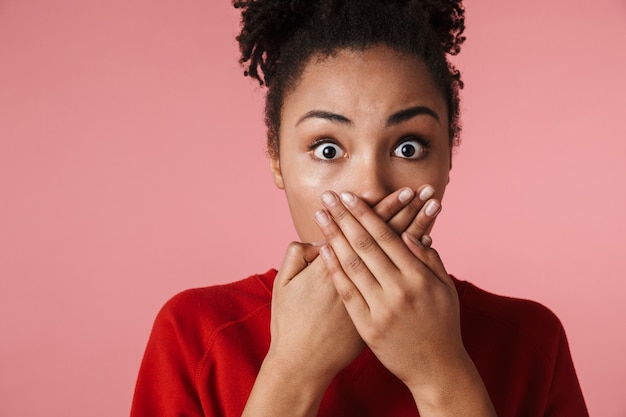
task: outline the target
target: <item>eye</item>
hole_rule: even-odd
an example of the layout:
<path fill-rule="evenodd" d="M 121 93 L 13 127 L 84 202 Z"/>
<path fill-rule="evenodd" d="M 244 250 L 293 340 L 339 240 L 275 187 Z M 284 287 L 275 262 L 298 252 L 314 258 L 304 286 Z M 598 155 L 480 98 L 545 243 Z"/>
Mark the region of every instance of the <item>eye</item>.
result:
<path fill-rule="evenodd" d="M 407 159 L 412 159 L 412 160 L 421 158 L 425 154 L 426 150 L 426 145 L 418 140 L 414 139 L 412 140 L 405 140 L 398 144 L 398 146 L 394 149 L 393 154 L 396 156 Z"/>
<path fill-rule="evenodd" d="M 343 157 L 345 152 L 336 144 L 327 142 L 320 144 L 314 148 L 313 153 L 316 158 L 323 160 L 331 160 Z"/>

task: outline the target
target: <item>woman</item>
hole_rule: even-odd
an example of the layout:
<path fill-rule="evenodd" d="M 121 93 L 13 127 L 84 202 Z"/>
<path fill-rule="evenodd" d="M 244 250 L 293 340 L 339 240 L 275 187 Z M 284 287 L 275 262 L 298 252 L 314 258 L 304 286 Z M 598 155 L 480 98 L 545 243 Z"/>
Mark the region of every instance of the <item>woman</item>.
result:
<path fill-rule="evenodd" d="M 449 276 L 429 237 L 450 175 L 452 149 L 458 142 L 460 75 L 445 55 L 458 53 L 463 40 L 464 12 L 460 1 L 290 0 L 235 1 L 242 10 L 242 31 L 238 38 L 247 74 L 267 85 L 266 117 L 270 163 L 276 185 L 285 191 L 293 221 L 302 243 L 290 243 L 280 268 L 227 285 L 187 291 L 171 299 L 158 315 L 138 378 L 132 416 L 314 416 L 540 416 L 587 416 L 561 323 L 549 310 L 536 303 L 493 295 Z"/>

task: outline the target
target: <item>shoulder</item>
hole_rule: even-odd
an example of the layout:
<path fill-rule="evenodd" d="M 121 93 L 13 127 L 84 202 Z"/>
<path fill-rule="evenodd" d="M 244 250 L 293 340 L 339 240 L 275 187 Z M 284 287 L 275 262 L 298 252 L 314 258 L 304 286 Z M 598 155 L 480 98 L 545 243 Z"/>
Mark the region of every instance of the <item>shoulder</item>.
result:
<path fill-rule="evenodd" d="M 268 309 L 271 302 L 271 290 L 276 271 L 270 270 L 263 274 L 256 274 L 242 280 L 226 284 L 186 290 L 177 294 L 165 303 L 157 315 L 153 331 L 165 330 L 167 328 L 174 331 L 180 335 L 192 334 L 203 339 L 209 338 L 211 334 L 229 324 L 241 322 L 263 310 Z"/>
<path fill-rule="evenodd" d="M 461 304 L 464 309 L 489 316 L 502 321 L 517 325 L 524 325 L 530 323 L 534 325 L 539 322 L 552 326 L 556 325 L 560 325 L 558 318 L 549 308 L 535 301 L 494 294 L 466 281 L 459 281 Z"/>
<path fill-rule="evenodd" d="M 568 416 L 588 416 L 572 360 L 565 332 L 559 319 L 550 309 L 535 301 L 493 294 L 467 282 L 455 280 L 460 300 L 462 337 L 466 349 L 479 371 L 499 415 L 544 415 L 548 412 Z"/>
<path fill-rule="evenodd" d="M 482 345 L 486 340 L 497 341 L 500 346 L 507 345 L 520 349 L 524 348 L 534 350 L 546 359 L 553 357 L 556 349 L 564 335 L 563 327 L 559 319 L 549 308 L 535 301 L 499 295 L 486 291 L 468 282 L 462 281 L 456 281 L 460 299 L 462 327 L 464 332 L 464 339 L 482 341 Z"/>
<path fill-rule="evenodd" d="M 212 351 L 229 352 L 242 340 L 241 335 L 247 336 L 251 329 L 262 328 L 254 333 L 257 351 L 265 348 L 263 342 L 269 338 L 269 313 L 271 302 L 271 290 L 276 271 L 271 270 L 264 274 L 252 276 L 233 283 L 183 291 L 166 302 L 156 317 L 144 355 L 136 386 L 132 415 L 203 415 L 199 401 L 209 386 L 198 379 L 211 366 L 205 366 Z M 228 333 L 230 343 L 221 343 L 223 333 Z M 242 365 L 227 362 L 230 371 Z M 211 407 L 215 403 L 210 401 L 201 406 Z M 243 343 L 243 348 L 249 349 L 252 343 Z M 246 356 L 234 355 L 235 360 Z"/>

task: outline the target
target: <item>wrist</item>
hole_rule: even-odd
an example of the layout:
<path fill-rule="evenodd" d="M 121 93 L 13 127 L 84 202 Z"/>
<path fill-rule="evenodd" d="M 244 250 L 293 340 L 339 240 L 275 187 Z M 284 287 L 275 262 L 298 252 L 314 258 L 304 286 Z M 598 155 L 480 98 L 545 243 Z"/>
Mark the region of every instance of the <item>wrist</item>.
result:
<path fill-rule="evenodd" d="M 283 358 L 268 354 L 263 362 L 242 416 L 246 417 L 250 416 L 259 417 L 294 416 L 301 417 L 316 416 L 324 393 L 329 382 L 311 377 L 306 373 L 287 363 Z"/>
<path fill-rule="evenodd" d="M 459 415 L 468 416 L 496 416 L 489 396 L 479 373 L 468 354 L 464 352 L 457 361 L 451 362 L 427 382 L 408 386 L 422 416 L 455 416 Z"/>
<path fill-rule="evenodd" d="M 270 345 L 270 348 L 263 362 L 262 370 L 265 367 L 278 375 L 283 375 L 293 381 L 304 384 L 311 384 L 325 390 L 336 375 L 345 365 L 332 358 L 332 355 L 318 355 L 314 352 L 300 349 L 280 349 Z"/>
<path fill-rule="evenodd" d="M 260 370 L 259 375 L 266 373 L 271 376 L 273 382 L 286 385 L 291 390 L 309 393 L 309 395 L 321 397 L 335 375 L 330 372 L 320 369 L 318 364 L 313 360 L 300 359 L 288 356 L 289 355 L 275 353 L 270 350 L 263 362 Z"/>

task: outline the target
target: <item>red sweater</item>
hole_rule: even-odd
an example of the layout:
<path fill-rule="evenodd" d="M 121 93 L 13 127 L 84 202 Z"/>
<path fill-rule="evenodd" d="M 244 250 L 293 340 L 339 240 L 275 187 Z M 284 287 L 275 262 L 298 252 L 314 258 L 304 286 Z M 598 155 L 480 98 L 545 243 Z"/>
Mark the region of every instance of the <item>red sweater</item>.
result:
<path fill-rule="evenodd" d="M 153 417 L 240 416 L 270 343 L 270 312 L 271 290 L 276 271 L 271 271 L 229 284 L 185 291 L 169 300 L 157 316 L 140 370 L 131 413 L 132 417 Z M 493 295 L 467 282 L 455 280 L 460 299 L 462 334 L 465 346 L 482 377 L 499 417 L 516 416 L 584 417 L 588 415 L 571 358 L 564 330 L 557 317 L 545 307 L 534 302 Z M 419 416 L 417 409 L 408 389 L 376 359 L 367 347 L 354 362 L 336 376 L 326 392 L 318 416 Z"/>

